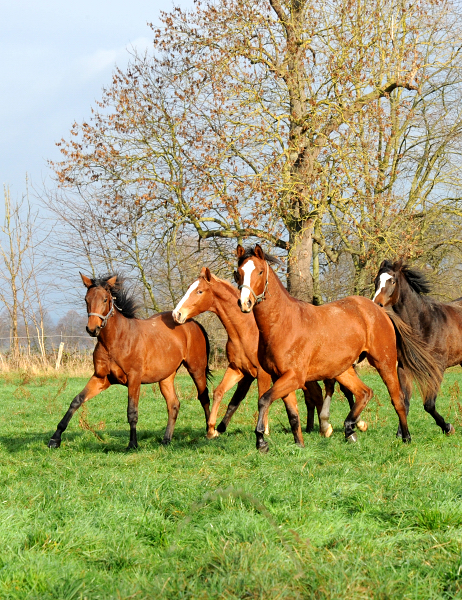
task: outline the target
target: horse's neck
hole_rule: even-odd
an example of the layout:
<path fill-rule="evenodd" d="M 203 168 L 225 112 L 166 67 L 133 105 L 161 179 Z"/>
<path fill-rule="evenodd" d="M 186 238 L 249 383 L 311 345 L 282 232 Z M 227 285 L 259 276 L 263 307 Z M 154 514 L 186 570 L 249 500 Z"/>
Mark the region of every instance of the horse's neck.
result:
<path fill-rule="evenodd" d="M 238 305 L 239 294 L 234 292 L 234 288 L 229 287 L 224 283 L 218 282 L 214 282 L 213 292 L 215 300 L 214 307 L 210 309 L 216 313 L 226 330 L 230 340 L 236 343 L 243 343 L 245 339 L 245 335 L 249 330 L 249 324 L 255 327 L 255 334 L 257 334 L 253 319 L 249 320 L 249 315 L 243 314 Z"/>
<path fill-rule="evenodd" d="M 400 283 L 400 293 L 398 302 L 393 307 L 395 311 L 404 321 L 418 330 L 420 329 L 420 314 L 425 308 L 425 300 L 416 292 L 411 287 L 404 277 L 402 277 Z"/>
<path fill-rule="evenodd" d="M 114 310 L 114 314 L 109 318 L 105 327 L 101 331 L 98 337 L 99 342 L 109 351 L 113 354 L 115 350 L 119 349 L 118 341 L 126 329 L 129 320 L 117 310 Z"/>
<path fill-rule="evenodd" d="M 270 267 L 268 274 L 268 284 L 264 300 L 254 306 L 253 310 L 259 331 L 265 340 L 272 334 L 277 336 L 281 326 L 284 327 L 284 316 L 294 311 L 299 304 L 299 301 L 292 297 L 283 285 L 279 278 Z M 306 302 L 306 309 L 315 308 Z"/>

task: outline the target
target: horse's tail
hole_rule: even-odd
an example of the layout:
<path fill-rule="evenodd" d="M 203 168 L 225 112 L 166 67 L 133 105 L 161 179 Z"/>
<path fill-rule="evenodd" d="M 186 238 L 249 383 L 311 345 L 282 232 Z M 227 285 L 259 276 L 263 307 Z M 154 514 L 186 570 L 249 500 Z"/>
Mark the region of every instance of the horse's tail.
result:
<path fill-rule="evenodd" d="M 420 338 L 413 328 L 404 321 L 391 309 L 386 309 L 386 313 L 390 317 L 395 329 L 397 341 L 397 346 L 401 351 L 401 358 L 404 366 L 408 368 L 424 400 L 425 398 L 437 395 L 443 376 L 444 370 L 438 360 L 430 353 L 429 348 L 425 341 Z"/>
<path fill-rule="evenodd" d="M 202 332 L 204 336 L 206 344 L 207 363 L 206 368 L 206 378 L 209 383 L 212 383 L 213 379 L 213 373 L 209 366 L 210 352 L 210 343 L 208 335 L 205 329 L 202 324 L 196 321 L 194 322 L 198 325 Z"/>

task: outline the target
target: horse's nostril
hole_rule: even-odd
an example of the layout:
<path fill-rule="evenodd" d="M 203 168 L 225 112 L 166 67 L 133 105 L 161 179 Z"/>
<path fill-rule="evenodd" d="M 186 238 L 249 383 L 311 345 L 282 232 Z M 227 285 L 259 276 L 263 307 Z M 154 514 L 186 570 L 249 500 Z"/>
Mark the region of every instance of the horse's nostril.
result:
<path fill-rule="evenodd" d="M 383 304 L 382 303 L 378 303 L 379 306 L 382 307 L 383 307 Z"/>

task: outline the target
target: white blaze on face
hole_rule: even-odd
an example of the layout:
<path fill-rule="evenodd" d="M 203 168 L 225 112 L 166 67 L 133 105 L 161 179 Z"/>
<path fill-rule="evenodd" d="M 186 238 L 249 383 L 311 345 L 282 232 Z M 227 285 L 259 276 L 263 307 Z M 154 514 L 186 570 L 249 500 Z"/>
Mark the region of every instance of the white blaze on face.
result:
<path fill-rule="evenodd" d="M 374 301 L 385 286 L 387 280 L 392 279 L 392 275 L 391 275 L 387 273 L 383 273 L 380 275 L 378 288 L 374 296 L 373 301 Z"/>
<path fill-rule="evenodd" d="M 251 277 L 252 273 L 256 268 L 252 260 L 248 260 L 242 268 L 244 275 L 243 285 L 250 287 Z M 248 288 L 241 288 L 241 295 L 240 299 L 242 304 L 247 301 L 251 293 Z"/>
<path fill-rule="evenodd" d="M 174 317 L 175 318 L 176 318 L 180 310 L 183 305 L 188 299 L 192 292 L 197 288 L 199 284 L 199 280 L 196 280 L 195 282 L 190 285 L 186 293 L 182 299 L 179 302 L 175 308 L 172 313 Z"/>

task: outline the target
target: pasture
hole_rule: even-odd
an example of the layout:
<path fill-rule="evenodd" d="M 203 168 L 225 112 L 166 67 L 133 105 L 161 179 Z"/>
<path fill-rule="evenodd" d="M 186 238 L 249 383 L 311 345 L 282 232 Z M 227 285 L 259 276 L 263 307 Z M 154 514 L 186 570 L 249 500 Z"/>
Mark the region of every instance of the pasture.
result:
<path fill-rule="evenodd" d="M 92 400 L 72 419 L 59 451 L 45 446 L 73 396 L 83 388 L 86 378 L 32 377 L 25 373 L 4 376 L 1 389 L 0 438 L 0 599 L 173 599 L 396 598 L 417 599 L 462 598 L 462 397 L 462 372 L 457 368 L 446 373 L 437 407 L 454 424 L 457 434 L 446 438 L 424 411 L 419 397 L 412 398 L 409 424 L 413 442 L 408 446 L 394 438 L 398 422 L 383 384 L 374 372 L 363 370 L 361 376 L 376 394 L 362 415 L 370 427 L 356 445 L 345 444 L 342 427 L 349 405 L 336 391 L 332 405 L 333 438 L 323 440 L 318 433 L 304 434 L 306 448 L 295 447 L 281 400 L 270 408 L 270 453 L 262 456 L 255 450 L 256 384 L 223 436 L 206 441 L 204 415 L 188 375 L 177 376 L 181 408 L 171 447 L 160 446 L 168 414 L 157 386 L 142 386 L 138 429 L 139 451 L 124 452 L 130 435 L 126 417 L 126 389 L 116 385 Z M 299 398 L 300 411 L 304 421 L 306 410 Z"/>

